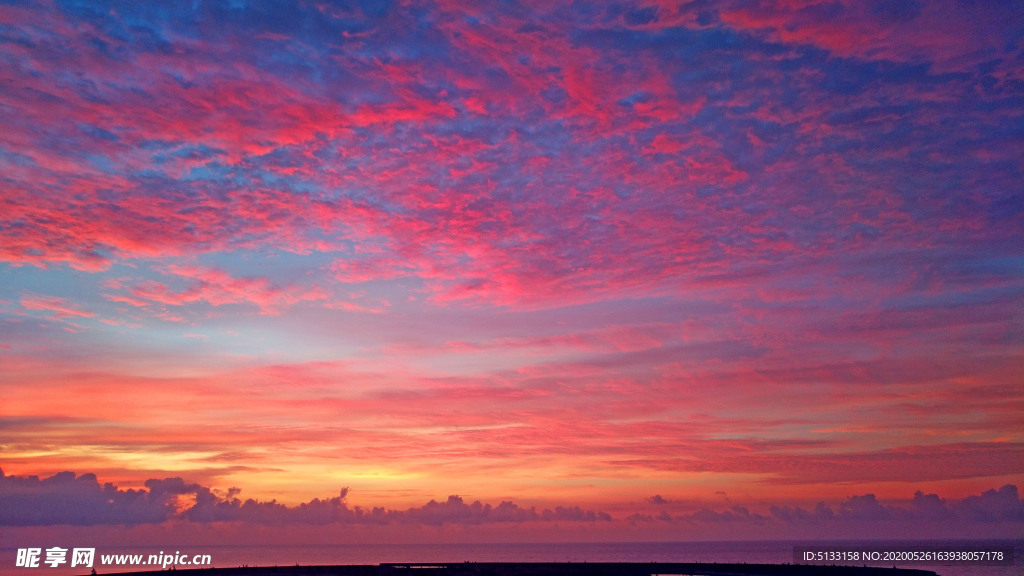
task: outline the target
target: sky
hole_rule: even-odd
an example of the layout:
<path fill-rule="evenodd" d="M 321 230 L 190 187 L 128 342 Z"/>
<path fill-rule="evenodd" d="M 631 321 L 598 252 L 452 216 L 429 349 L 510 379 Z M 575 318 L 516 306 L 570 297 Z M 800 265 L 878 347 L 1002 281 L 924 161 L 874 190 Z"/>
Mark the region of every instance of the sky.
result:
<path fill-rule="evenodd" d="M 11 542 L 79 527 L 122 538 L 306 538 L 346 532 L 366 539 L 677 539 L 804 535 L 1024 535 L 1024 192 L 1024 5 L 1017 1 L 883 0 L 666 1 L 100 2 L 43 0 L 0 4 L 0 532 Z"/>

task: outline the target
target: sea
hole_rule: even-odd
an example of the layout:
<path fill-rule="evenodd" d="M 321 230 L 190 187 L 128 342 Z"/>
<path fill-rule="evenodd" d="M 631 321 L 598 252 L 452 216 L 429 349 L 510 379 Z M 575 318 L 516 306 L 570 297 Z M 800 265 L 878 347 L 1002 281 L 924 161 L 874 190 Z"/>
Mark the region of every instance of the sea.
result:
<path fill-rule="evenodd" d="M 877 541 L 863 542 L 718 541 L 710 542 L 554 543 L 443 544 L 299 545 L 209 545 L 171 550 L 157 550 L 152 547 L 109 547 L 96 550 L 94 566 L 98 574 L 148 570 L 160 570 L 160 566 L 117 566 L 102 563 L 101 556 L 166 555 L 210 555 L 211 567 L 322 565 L 373 565 L 386 563 L 535 562 L 638 562 L 765 563 L 782 564 L 794 562 L 794 547 L 812 545 L 854 545 L 877 546 L 885 544 Z M 934 571 L 940 576 L 1019 576 L 1024 574 L 1024 540 L 977 541 L 969 542 L 960 540 L 953 542 L 929 541 L 912 544 L 991 547 L 996 546 L 1011 546 L 1014 552 L 1013 566 L 972 566 L 943 564 L 921 565 L 898 564 L 903 567 Z M 69 568 L 68 562 L 61 566 L 51 567 L 42 563 L 36 568 L 16 567 L 18 549 L 0 547 L 0 574 L 26 576 L 65 576 L 89 573 L 89 569 Z M 870 565 L 892 566 L 892 563 L 866 563 Z M 178 564 L 177 571 L 187 568 Z"/>

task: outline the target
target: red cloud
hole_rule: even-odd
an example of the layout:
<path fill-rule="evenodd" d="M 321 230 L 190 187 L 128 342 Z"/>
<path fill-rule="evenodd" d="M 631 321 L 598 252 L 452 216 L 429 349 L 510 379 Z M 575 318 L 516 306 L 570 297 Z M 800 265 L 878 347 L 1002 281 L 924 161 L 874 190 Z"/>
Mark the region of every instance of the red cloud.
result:
<path fill-rule="evenodd" d="M 919 2 L 850 2 L 824 3 L 817 0 L 779 0 L 774 2 L 736 3 L 721 10 L 720 18 L 725 24 L 742 30 L 768 34 L 771 39 L 791 43 L 810 43 L 843 56 L 904 61 L 934 60 L 941 68 L 960 67 L 965 54 L 979 55 L 998 49 L 998 41 L 986 32 L 1011 16 L 1005 6 L 997 3 L 977 3 L 967 4 L 950 0 Z"/>

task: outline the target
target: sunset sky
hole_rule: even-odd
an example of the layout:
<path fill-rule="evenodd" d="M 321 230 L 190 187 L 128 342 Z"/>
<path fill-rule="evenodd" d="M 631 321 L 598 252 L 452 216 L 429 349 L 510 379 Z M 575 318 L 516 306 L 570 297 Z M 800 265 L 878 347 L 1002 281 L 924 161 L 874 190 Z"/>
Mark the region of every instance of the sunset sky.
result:
<path fill-rule="evenodd" d="M 0 5 L 0 526 L 99 524 L 153 530 L 185 523 L 496 524 L 492 536 L 540 534 L 552 523 L 602 527 L 600 537 L 689 538 L 721 525 L 777 530 L 841 519 L 991 525 L 993 534 L 1024 531 L 1024 269 L 1024 6 L 1019 1 L 887 0 L 666 1 L 88 2 L 43 0 Z"/>

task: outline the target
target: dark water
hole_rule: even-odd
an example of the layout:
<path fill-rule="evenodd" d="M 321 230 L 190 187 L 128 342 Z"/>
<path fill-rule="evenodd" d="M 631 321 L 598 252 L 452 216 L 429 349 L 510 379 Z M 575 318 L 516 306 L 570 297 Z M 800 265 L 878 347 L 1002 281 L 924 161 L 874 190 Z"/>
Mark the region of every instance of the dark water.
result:
<path fill-rule="evenodd" d="M 174 554 L 179 552 L 190 557 L 195 554 L 210 554 L 213 567 L 295 565 L 317 565 L 452 562 L 695 562 L 793 563 L 793 545 L 807 545 L 811 542 L 743 541 L 735 542 L 582 543 L 503 544 L 331 545 L 297 546 L 198 546 L 164 550 L 148 547 L 97 548 L 95 566 L 99 574 L 140 570 L 159 570 L 161 566 L 103 566 L 100 556 L 111 554 Z M 1014 566 L 905 566 L 935 571 L 941 576 L 1019 576 L 1024 574 L 1024 541 L 1000 541 L 1004 545 L 1014 545 L 1016 558 Z M 16 568 L 16 549 L 2 548 L 0 552 L 0 574 L 26 576 L 63 576 L 88 573 L 88 569 L 61 567 Z"/>

